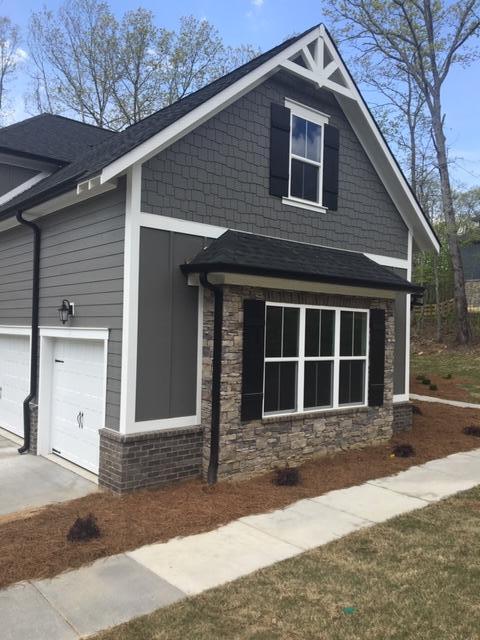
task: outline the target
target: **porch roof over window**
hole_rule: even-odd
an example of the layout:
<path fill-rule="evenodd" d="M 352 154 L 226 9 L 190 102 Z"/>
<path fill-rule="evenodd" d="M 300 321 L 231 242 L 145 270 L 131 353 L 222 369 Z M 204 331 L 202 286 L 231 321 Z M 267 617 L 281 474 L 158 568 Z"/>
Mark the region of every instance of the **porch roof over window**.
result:
<path fill-rule="evenodd" d="M 236 231 L 229 230 L 213 241 L 190 261 L 182 265 L 182 270 L 185 274 L 204 273 L 219 273 L 240 274 L 314 282 L 392 291 L 403 291 L 409 293 L 420 293 L 424 289 L 409 282 L 386 267 L 380 265 L 361 253 L 330 248 Z"/>

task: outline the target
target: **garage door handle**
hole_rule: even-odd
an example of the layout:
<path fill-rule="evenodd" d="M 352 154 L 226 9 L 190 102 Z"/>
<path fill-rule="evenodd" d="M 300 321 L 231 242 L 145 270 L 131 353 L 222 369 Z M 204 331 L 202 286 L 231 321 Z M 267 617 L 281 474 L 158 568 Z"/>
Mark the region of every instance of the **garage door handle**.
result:
<path fill-rule="evenodd" d="M 83 412 L 80 411 L 77 416 L 77 420 L 78 426 L 80 429 L 83 429 L 83 422 L 84 416 Z"/>

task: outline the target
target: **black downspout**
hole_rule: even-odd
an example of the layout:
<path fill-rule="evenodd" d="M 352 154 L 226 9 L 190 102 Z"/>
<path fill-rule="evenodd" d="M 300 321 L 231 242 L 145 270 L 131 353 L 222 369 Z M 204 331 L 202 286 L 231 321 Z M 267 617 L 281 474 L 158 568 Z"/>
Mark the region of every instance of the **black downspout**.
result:
<path fill-rule="evenodd" d="M 212 379 L 211 420 L 211 432 L 210 455 L 207 476 L 207 480 L 208 484 L 214 484 L 217 480 L 219 460 L 220 416 L 220 401 L 222 358 L 222 335 L 223 313 L 223 288 L 218 285 L 214 285 L 208 281 L 207 273 L 200 273 L 200 281 L 202 286 L 212 291 L 214 295 L 214 317 L 213 340 Z"/>
<path fill-rule="evenodd" d="M 41 233 L 39 228 L 35 223 L 25 220 L 22 216 L 24 212 L 20 211 L 15 215 L 18 222 L 30 228 L 33 233 L 33 263 L 32 286 L 32 308 L 31 331 L 31 356 L 30 379 L 30 391 L 23 403 L 24 435 L 24 445 L 18 449 L 18 454 L 23 454 L 29 451 L 31 434 L 31 413 L 30 402 L 36 398 L 37 392 L 38 367 L 39 315 L 39 292 L 40 248 Z"/>

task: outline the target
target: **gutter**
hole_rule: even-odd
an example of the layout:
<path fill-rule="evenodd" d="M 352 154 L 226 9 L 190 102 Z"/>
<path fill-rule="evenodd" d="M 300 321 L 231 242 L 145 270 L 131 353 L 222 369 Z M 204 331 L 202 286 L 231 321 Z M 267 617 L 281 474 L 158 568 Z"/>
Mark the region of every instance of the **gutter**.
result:
<path fill-rule="evenodd" d="M 21 224 L 26 226 L 32 230 L 33 234 L 33 263 L 32 286 L 32 308 L 31 331 L 31 350 L 30 383 L 30 390 L 28 395 L 23 402 L 24 440 L 24 445 L 17 450 L 20 455 L 29 452 L 31 441 L 31 409 L 30 405 L 31 401 L 35 399 L 37 394 L 38 364 L 39 322 L 39 303 L 40 259 L 41 234 L 40 229 L 36 224 L 23 218 L 23 211 L 18 211 L 16 215 L 16 220 Z"/>
<path fill-rule="evenodd" d="M 223 289 L 221 285 L 214 285 L 208 281 L 207 271 L 200 273 L 200 281 L 203 287 L 213 292 L 214 298 L 214 317 L 213 340 L 212 377 L 211 404 L 211 430 L 209 463 L 207 475 L 207 480 L 208 484 L 213 484 L 217 483 L 219 460 L 220 422 L 220 401 L 222 358 L 222 335 L 223 313 Z"/>

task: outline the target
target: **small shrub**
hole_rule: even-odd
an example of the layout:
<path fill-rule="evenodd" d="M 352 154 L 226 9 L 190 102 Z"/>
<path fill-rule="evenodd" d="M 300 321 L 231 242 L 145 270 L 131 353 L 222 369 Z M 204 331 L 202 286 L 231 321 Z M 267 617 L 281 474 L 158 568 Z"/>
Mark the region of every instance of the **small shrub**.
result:
<path fill-rule="evenodd" d="M 422 384 L 426 385 L 430 385 L 431 384 L 431 380 L 429 378 L 425 378 L 422 380 Z"/>
<path fill-rule="evenodd" d="M 415 451 L 412 445 L 408 444 L 400 444 L 393 447 L 392 453 L 395 457 L 404 458 L 411 457 L 415 455 Z"/>
<path fill-rule="evenodd" d="M 412 404 L 412 411 L 414 415 L 423 415 L 423 413 L 420 407 L 419 406 L 414 404 L 413 406 Z"/>
<path fill-rule="evenodd" d="M 287 466 L 283 468 L 276 469 L 274 474 L 273 483 L 278 486 L 297 486 L 300 482 L 300 474 L 299 469 L 295 467 L 293 469 Z"/>
<path fill-rule="evenodd" d="M 429 389 L 433 391 L 437 391 L 438 389 L 437 385 L 435 384 L 430 384 L 429 387 Z"/>
<path fill-rule="evenodd" d="M 90 514 L 85 517 L 78 517 L 70 529 L 67 535 L 67 540 L 70 542 L 86 541 L 100 537 L 101 533 L 94 515 Z"/>
<path fill-rule="evenodd" d="M 424 381 L 422 380 L 426 377 L 422 374 L 420 374 L 416 376 L 416 380 L 420 381 Z"/>
<path fill-rule="evenodd" d="M 442 377 L 447 380 L 453 379 L 452 378 L 452 374 L 450 373 L 448 373 Z"/>
<path fill-rule="evenodd" d="M 480 437 L 480 428 L 479 426 L 471 425 L 472 426 L 466 426 L 463 430 L 463 434 L 476 437 Z"/>

